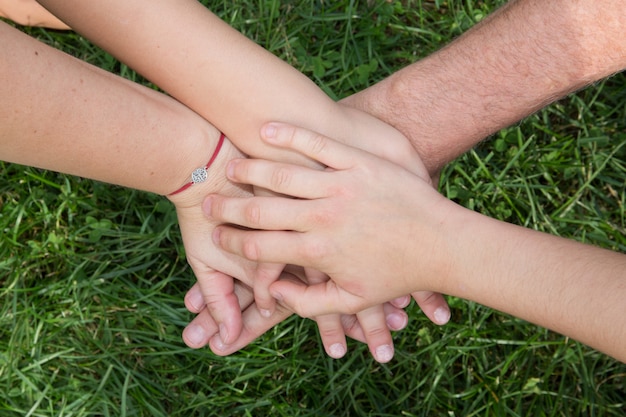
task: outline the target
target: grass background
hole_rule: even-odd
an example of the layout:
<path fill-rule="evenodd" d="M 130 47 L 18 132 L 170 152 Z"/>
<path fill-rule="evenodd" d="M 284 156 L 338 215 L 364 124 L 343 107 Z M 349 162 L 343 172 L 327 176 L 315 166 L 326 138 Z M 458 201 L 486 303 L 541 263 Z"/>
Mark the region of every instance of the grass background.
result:
<path fill-rule="evenodd" d="M 181 299 L 194 278 L 187 267 L 172 205 L 158 196 L 0 162 L 0 416 L 442 416 L 624 416 L 626 366 L 569 339 L 470 302 L 450 298 L 454 313 L 450 324 L 442 328 L 433 325 L 412 305 L 409 327 L 395 336 L 397 357 L 385 366 L 372 361 L 365 347 L 351 342 L 349 354 L 342 361 L 326 358 L 312 322 L 291 317 L 244 350 L 227 358 L 216 357 L 208 350 L 189 350 L 179 336 L 189 318 Z M 626 83 L 623 73 L 567 98 L 501 132 L 444 169 L 440 191 L 461 204 L 500 219 L 625 252 Z M 504 1 L 361 1 L 243 0 L 238 2 L 206 1 L 210 8 L 239 30 L 314 79 L 327 93 L 339 98 L 363 88 L 440 47 L 487 15 Z M 134 72 L 74 33 L 22 28 L 31 35 L 105 69 L 144 83 Z"/>

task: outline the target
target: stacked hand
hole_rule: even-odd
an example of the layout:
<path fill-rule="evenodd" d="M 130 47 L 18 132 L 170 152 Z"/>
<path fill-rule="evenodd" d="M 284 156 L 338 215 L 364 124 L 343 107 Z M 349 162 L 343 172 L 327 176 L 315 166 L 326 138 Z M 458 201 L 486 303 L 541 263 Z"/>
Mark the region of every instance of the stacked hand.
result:
<path fill-rule="evenodd" d="M 189 346 L 197 348 L 209 344 L 214 352 L 222 355 L 231 353 L 246 345 L 273 326 L 290 315 L 290 311 L 279 305 L 269 317 L 254 301 L 253 289 L 256 285 L 255 278 L 265 265 L 243 259 L 218 247 L 211 238 L 214 230 L 223 220 L 206 218 L 201 207 L 203 198 L 210 192 L 241 198 L 252 197 L 251 187 L 239 185 L 226 180 L 223 175 L 229 160 L 244 157 L 231 143 L 225 142 L 224 147 L 211 169 L 207 183 L 195 185 L 183 193 L 169 197 L 176 206 L 188 260 L 198 280 L 198 284 L 191 289 L 186 298 L 186 304 L 189 310 L 198 314 L 184 332 L 184 339 Z M 381 362 L 389 361 L 393 355 L 393 345 L 389 330 L 400 330 L 407 324 L 407 315 L 402 309 L 408 304 L 409 298 L 401 295 L 387 303 L 378 303 L 357 314 L 340 316 L 335 314 L 315 316 L 326 351 L 333 357 L 341 357 L 346 351 L 345 335 L 367 343 L 374 356 Z M 326 276 L 309 269 L 291 267 L 282 273 L 282 279 L 318 284 L 326 280 Z"/>
<path fill-rule="evenodd" d="M 436 290 L 432 280 L 445 276 L 446 262 L 436 256 L 444 243 L 439 232 L 444 225 L 447 211 L 454 207 L 431 187 L 428 180 L 369 153 L 352 148 L 312 132 L 283 125 L 273 124 L 265 127 L 264 138 L 270 144 L 295 150 L 327 166 L 324 171 L 260 160 L 240 159 L 232 161 L 227 168 L 228 178 L 238 183 L 261 187 L 296 198 L 259 197 L 231 198 L 215 195 L 208 198 L 204 207 L 209 217 L 215 221 L 263 231 L 221 226 L 214 229 L 213 238 L 220 247 L 254 262 L 290 263 L 325 272 L 332 279 L 312 285 L 286 277 L 272 284 L 269 291 L 279 300 L 301 316 L 310 317 L 331 313 L 356 313 L 370 307 L 418 290 Z M 415 294 L 421 307 L 436 322 L 445 323 L 449 316 L 448 310 L 427 292 Z M 390 236 L 389 230 L 396 232 L 392 239 L 380 240 Z M 416 258 L 428 258 L 430 262 L 419 262 Z M 430 270 L 420 270 L 421 265 L 429 265 Z M 368 259 L 366 268 L 362 259 Z"/>

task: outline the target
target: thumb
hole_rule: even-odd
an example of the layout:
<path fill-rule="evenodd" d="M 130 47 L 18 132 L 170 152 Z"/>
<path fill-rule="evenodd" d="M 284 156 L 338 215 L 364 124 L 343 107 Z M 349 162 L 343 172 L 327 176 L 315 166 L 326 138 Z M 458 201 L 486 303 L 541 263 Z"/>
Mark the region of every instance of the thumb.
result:
<path fill-rule="evenodd" d="M 220 334 L 225 343 L 229 343 L 238 338 L 243 326 L 239 301 L 235 292 L 234 280 L 232 277 L 208 267 L 196 267 L 190 262 L 198 281 L 198 285 L 201 291 L 203 300 L 208 311 L 219 327 Z"/>
<path fill-rule="evenodd" d="M 270 293 L 283 305 L 298 315 L 305 318 L 312 318 L 321 315 L 341 313 L 346 314 L 353 314 L 360 311 L 366 307 L 361 298 L 347 292 L 339 287 L 331 280 L 321 283 L 313 285 L 308 285 L 297 279 L 282 279 L 273 283 L 270 287 Z"/>

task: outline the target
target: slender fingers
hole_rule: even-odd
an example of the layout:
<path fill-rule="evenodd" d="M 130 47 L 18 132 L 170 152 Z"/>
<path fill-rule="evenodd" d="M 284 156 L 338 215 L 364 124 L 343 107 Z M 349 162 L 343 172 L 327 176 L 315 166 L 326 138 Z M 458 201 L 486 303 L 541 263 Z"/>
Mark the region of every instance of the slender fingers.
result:
<path fill-rule="evenodd" d="M 360 159 L 369 153 L 356 149 L 309 130 L 280 123 L 276 123 L 272 122 L 262 127 L 261 134 L 262 138 L 268 143 L 272 145 L 297 151 L 310 158 L 332 168 L 341 170 L 351 168 L 354 164 L 355 156 Z"/>
<path fill-rule="evenodd" d="M 310 318 L 322 315 L 335 313 L 350 314 L 354 314 L 363 310 L 376 304 L 374 300 L 367 300 L 346 291 L 337 285 L 334 281 L 330 280 L 321 284 L 308 285 L 302 282 L 286 280 L 277 280 L 270 288 L 271 294 L 281 303 L 300 316 Z"/>
<path fill-rule="evenodd" d="M 258 188 L 303 199 L 313 199 L 323 197 L 332 184 L 328 172 L 290 164 L 258 159 L 235 159 L 228 162 L 226 174 L 229 180 L 239 183 L 252 185 Z"/>
<path fill-rule="evenodd" d="M 316 208 L 314 202 L 305 201 L 279 197 L 258 197 L 236 198 L 218 195 L 210 195 L 204 201 L 202 207 L 204 214 L 212 221 L 219 223 L 229 223 L 253 229 L 274 230 L 300 230 L 308 228 Z"/>
<path fill-rule="evenodd" d="M 306 238 L 303 234 L 297 232 L 281 231 L 248 231 L 228 226 L 218 226 L 213 233 L 213 239 L 216 245 L 229 252 L 255 262 L 263 262 L 280 264 L 291 263 L 299 265 L 315 267 L 323 258 L 324 253 L 329 251 L 326 245 L 317 244 L 315 240 Z"/>

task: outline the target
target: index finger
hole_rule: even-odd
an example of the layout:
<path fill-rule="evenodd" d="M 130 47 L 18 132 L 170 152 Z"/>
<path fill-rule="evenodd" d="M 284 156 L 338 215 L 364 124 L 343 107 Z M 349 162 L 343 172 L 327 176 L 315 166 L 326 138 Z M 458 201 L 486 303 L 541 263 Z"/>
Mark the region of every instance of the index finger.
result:
<path fill-rule="evenodd" d="M 342 170 L 351 168 L 356 164 L 357 160 L 371 154 L 356 148 L 341 143 L 318 133 L 303 128 L 281 123 L 272 122 L 264 126 L 261 131 L 262 138 L 267 142 L 273 145 L 294 150 L 333 169 Z"/>

